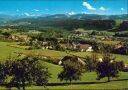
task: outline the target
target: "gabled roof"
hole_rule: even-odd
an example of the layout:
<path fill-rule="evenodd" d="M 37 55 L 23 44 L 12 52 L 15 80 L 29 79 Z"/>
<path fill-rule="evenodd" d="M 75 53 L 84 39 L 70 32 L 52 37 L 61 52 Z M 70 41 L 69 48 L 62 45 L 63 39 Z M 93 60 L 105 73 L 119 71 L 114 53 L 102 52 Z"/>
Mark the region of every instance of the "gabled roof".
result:
<path fill-rule="evenodd" d="M 63 62 L 67 60 L 76 61 L 80 62 L 82 65 L 85 65 L 85 63 L 82 59 L 77 56 L 65 56 L 61 61 Z"/>
<path fill-rule="evenodd" d="M 80 44 L 77 46 L 81 49 L 87 49 L 92 46 L 88 44 Z"/>

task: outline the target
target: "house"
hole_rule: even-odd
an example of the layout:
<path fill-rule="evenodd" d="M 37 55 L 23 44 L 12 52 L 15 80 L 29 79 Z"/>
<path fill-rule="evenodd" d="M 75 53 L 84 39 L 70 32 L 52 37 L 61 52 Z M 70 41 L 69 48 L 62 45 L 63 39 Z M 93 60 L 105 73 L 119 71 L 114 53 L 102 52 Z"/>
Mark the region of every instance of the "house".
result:
<path fill-rule="evenodd" d="M 122 54 L 126 55 L 127 54 L 128 48 L 123 45 L 119 44 L 118 44 L 114 46 L 114 51 L 113 52 L 117 54 Z"/>
<path fill-rule="evenodd" d="M 52 49 L 54 47 L 48 44 L 50 43 L 46 42 L 41 42 L 42 49 Z"/>
<path fill-rule="evenodd" d="M 127 63 L 123 66 L 126 68 L 128 68 L 128 64 Z"/>
<path fill-rule="evenodd" d="M 89 52 L 93 51 L 93 49 L 91 45 L 87 44 L 79 44 L 77 47 L 78 50 L 82 52 L 84 51 L 88 52 L 89 50 Z"/>
<path fill-rule="evenodd" d="M 31 38 L 26 35 L 12 35 L 9 37 L 7 38 L 14 41 L 28 41 L 32 39 L 33 38 Z"/>
<path fill-rule="evenodd" d="M 98 59 L 99 62 L 103 62 L 103 59 L 101 58 Z M 110 63 L 113 63 L 114 61 L 115 60 L 111 60 Z"/>
<path fill-rule="evenodd" d="M 91 45 L 87 44 L 81 44 L 77 42 L 75 44 L 74 42 L 69 45 L 67 46 L 70 48 L 78 51 L 85 52 L 83 51 L 89 52 L 93 51 L 93 49 Z"/>
<path fill-rule="evenodd" d="M 48 49 L 48 42 L 41 42 L 42 49 Z"/>
<path fill-rule="evenodd" d="M 82 63 L 80 64 L 85 65 L 85 63 L 82 59 L 77 56 L 65 56 L 65 57 L 57 63 L 60 65 L 64 64 L 62 63 L 68 60 L 72 60 L 71 61 Z"/>
<path fill-rule="evenodd" d="M 44 46 L 48 46 L 48 42 L 42 42 L 41 45 Z"/>
<path fill-rule="evenodd" d="M 98 61 L 101 62 L 104 60 L 101 58 L 99 58 Z"/>
<path fill-rule="evenodd" d="M 72 44 L 71 42 L 71 47 L 74 49 L 76 49 L 79 43 L 77 42 L 73 42 Z"/>
<path fill-rule="evenodd" d="M 120 44 L 116 44 L 118 45 L 115 45 L 115 49 L 118 49 L 123 47 L 124 46 Z"/>

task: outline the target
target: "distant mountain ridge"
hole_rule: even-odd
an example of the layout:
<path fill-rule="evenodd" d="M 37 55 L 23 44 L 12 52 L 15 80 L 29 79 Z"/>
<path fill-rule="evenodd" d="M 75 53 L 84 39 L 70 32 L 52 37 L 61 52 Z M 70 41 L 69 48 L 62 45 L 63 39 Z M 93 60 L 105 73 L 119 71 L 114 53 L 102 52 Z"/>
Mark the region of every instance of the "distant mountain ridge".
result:
<path fill-rule="evenodd" d="M 128 14 L 116 15 L 105 15 L 91 14 L 77 14 L 73 15 L 63 14 L 54 14 L 56 15 L 52 15 L 44 17 L 44 18 L 51 19 L 56 19 L 54 18 L 59 19 L 63 19 L 61 18 L 66 19 L 91 19 L 96 20 L 94 19 L 98 20 L 97 19 L 103 20 L 108 19 L 128 19 Z"/>
<path fill-rule="evenodd" d="M 39 21 L 44 20 L 42 21 L 57 20 L 71 19 L 86 20 L 113 20 L 120 19 L 127 20 L 128 18 L 128 14 L 116 15 L 105 15 L 91 14 L 77 14 L 73 15 L 63 14 L 47 15 L 33 16 L 21 16 L 23 15 L 19 16 L 15 16 L 7 15 L 0 14 L 0 24 L 9 23 L 7 22 L 11 23 L 9 22 L 13 23 L 11 22 L 15 23 L 14 22 L 16 23 L 21 22 L 32 22 L 37 21 L 35 22 Z"/>

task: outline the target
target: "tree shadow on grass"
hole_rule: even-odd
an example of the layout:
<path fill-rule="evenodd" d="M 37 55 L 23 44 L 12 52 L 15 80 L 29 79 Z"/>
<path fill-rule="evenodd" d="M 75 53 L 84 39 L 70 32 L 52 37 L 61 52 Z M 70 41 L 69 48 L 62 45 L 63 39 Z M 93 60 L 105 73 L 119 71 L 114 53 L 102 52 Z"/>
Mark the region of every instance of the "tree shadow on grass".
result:
<path fill-rule="evenodd" d="M 86 85 L 93 84 L 97 84 L 110 83 L 107 81 L 103 81 L 105 82 L 76 82 L 68 83 L 70 82 L 62 83 L 49 83 L 45 86 L 62 86 L 75 85 Z M 113 82 L 124 81 L 128 81 L 128 79 L 118 79 L 116 80 L 112 80 L 109 82 Z M 8 86 L 8 84 L 0 84 L 0 86 L 2 86 L 8 88 L 11 86 Z M 11 87 L 16 87 L 16 85 L 12 86 Z M 22 87 L 22 85 L 18 86 L 21 87 Z M 28 86 L 30 85 L 25 85 Z"/>
<path fill-rule="evenodd" d="M 69 82 L 65 83 L 48 83 L 47 86 L 61 86 L 74 85 L 80 85 L 93 84 L 97 84 L 108 83 L 108 81 L 103 81 L 105 82 L 77 82 L 67 83 Z M 113 81 L 111 82 L 123 81 L 127 81 L 128 79 L 120 79 L 116 80 L 112 80 L 109 82 Z"/>
<path fill-rule="evenodd" d="M 47 86 L 62 86 L 71 85 L 75 85 L 88 84 L 95 84 L 108 83 L 106 82 L 74 82 L 70 83 L 48 83 Z"/>

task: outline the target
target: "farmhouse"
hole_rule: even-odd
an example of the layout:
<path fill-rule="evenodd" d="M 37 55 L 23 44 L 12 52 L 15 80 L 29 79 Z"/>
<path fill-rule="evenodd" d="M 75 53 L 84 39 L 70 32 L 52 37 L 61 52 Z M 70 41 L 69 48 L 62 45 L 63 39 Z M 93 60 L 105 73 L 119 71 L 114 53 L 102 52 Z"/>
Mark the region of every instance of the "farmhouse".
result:
<path fill-rule="evenodd" d="M 71 47 L 74 49 L 76 49 L 79 43 L 73 42 L 72 44 L 71 42 Z"/>
<path fill-rule="evenodd" d="M 48 42 L 40 42 L 40 44 L 42 47 L 42 49 L 53 49 L 53 46 L 51 44 L 50 46 Z"/>
<path fill-rule="evenodd" d="M 77 56 L 65 56 L 65 57 L 57 63 L 60 65 L 64 64 L 62 63 L 68 60 L 81 63 L 83 65 L 85 65 L 85 63 L 82 59 Z"/>
<path fill-rule="evenodd" d="M 127 54 L 128 48 L 126 46 L 119 44 L 117 45 L 115 45 L 114 49 L 114 53 L 121 54 Z"/>
<path fill-rule="evenodd" d="M 82 52 L 85 51 L 89 51 L 89 52 L 93 51 L 92 46 L 88 44 L 79 44 L 77 47 L 78 50 Z"/>
<path fill-rule="evenodd" d="M 15 41 L 27 41 L 31 40 L 31 38 L 25 35 L 11 35 L 8 39 Z"/>
<path fill-rule="evenodd" d="M 126 62 L 124 66 L 126 68 L 128 68 L 128 64 Z"/>
<path fill-rule="evenodd" d="M 120 44 L 116 44 L 118 45 L 115 45 L 115 49 L 118 49 L 124 47 L 124 46 Z"/>

